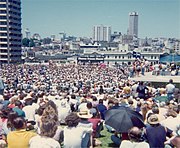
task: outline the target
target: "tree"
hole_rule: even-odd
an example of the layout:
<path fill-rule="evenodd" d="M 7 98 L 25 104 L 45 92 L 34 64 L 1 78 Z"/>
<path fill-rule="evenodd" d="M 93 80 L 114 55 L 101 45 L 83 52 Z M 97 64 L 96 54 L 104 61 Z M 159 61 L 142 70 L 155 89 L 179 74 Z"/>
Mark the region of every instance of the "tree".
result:
<path fill-rule="evenodd" d="M 29 47 L 29 42 L 31 41 L 27 38 L 24 38 L 22 41 L 22 45 L 25 47 Z"/>

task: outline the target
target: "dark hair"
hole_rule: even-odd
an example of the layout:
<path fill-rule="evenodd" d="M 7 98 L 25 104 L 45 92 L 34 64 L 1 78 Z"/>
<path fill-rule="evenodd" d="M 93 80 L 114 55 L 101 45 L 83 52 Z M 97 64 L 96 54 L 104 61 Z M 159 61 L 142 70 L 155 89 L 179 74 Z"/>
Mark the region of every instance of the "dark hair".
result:
<path fill-rule="evenodd" d="M 18 129 L 22 129 L 23 128 L 25 123 L 26 123 L 25 119 L 22 117 L 18 117 L 13 120 L 13 124 L 14 128 Z"/>
<path fill-rule="evenodd" d="M 15 106 L 16 106 L 20 107 L 22 104 L 22 102 L 18 100 L 15 102 Z"/>
<path fill-rule="evenodd" d="M 75 113 L 74 114 L 73 112 L 69 114 L 65 119 L 65 121 L 69 128 L 70 127 L 76 127 L 80 121 L 80 120 L 79 116 Z"/>
<path fill-rule="evenodd" d="M 153 107 L 152 110 L 153 113 L 155 114 L 159 114 L 159 108 L 157 107 Z"/>
<path fill-rule="evenodd" d="M 99 104 L 103 104 L 103 99 L 99 99 Z"/>
<path fill-rule="evenodd" d="M 7 127 L 9 128 L 13 128 L 14 127 L 13 123 L 14 119 L 18 117 L 18 116 L 17 112 L 13 111 L 11 111 L 8 115 Z"/>
<path fill-rule="evenodd" d="M 39 107 L 36 112 L 37 112 L 37 113 L 40 117 L 42 115 L 44 110 L 46 106 L 47 105 L 43 105 Z"/>
<path fill-rule="evenodd" d="M 51 100 L 50 99 L 47 103 L 47 106 L 51 106 L 55 111 L 57 113 L 58 113 L 56 104 Z"/>
<path fill-rule="evenodd" d="M 92 107 L 92 103 L 88 101 L 86 105 L 88 109 L 91 109 Z"/>
<path fill-rule="evenodd" d="M 171 79 L 170 78 L 169 83 L 173 83 L 173 80 Z"/>

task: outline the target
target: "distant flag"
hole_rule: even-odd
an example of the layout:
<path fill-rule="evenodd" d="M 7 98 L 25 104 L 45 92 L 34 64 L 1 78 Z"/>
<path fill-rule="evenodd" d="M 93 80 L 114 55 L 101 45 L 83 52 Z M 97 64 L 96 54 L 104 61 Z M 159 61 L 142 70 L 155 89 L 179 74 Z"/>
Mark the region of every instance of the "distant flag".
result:
<path fill-rule="evenodd" d="M 141 58 L 141 54 L 142 53 L 138 52 L 133 51 L 133 57 L 136 58 Z"/>

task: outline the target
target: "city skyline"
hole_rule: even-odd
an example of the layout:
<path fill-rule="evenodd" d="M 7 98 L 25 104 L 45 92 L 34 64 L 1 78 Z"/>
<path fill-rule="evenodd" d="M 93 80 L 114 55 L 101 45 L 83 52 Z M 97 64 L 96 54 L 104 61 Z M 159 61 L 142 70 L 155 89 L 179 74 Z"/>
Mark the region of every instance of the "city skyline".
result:
<path fill-rule="evenodd" d="M 159 37 L 180 38 L 180 0 L 147 0 L 149 1 L 141 0 L 134 1 L 132 0 L 68 0 L 23 0 L 22 3 L 22 31 L 23 35 L 26 28 L 30 28 L 31 34 L 38 33 L 43 37 L 50 37 L 52 34 L 57 36 L 59 32 L 64 32 L 68 35 L 71 35 L 79 37 L 93 37 L 93 26 L 102 24 L 106 26 L 111 26 L 112 30 L 112 34 L 115 31 L 120 32 L 123 34 L 127 34 L 128 25 L 129 13 L 135 11 L 139 14 L 138 22 L 139 20 L 138 35 L 140 38 L 151 37 Z"/>

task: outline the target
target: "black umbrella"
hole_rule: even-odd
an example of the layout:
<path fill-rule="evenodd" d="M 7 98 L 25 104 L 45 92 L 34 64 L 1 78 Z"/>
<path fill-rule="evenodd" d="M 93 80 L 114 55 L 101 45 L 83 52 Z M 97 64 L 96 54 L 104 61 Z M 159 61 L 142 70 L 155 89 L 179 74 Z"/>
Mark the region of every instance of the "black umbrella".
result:
<path fill-rule="evenodd" d="M 141 128 L 145 126 L 143 122 L 143 118 L 142 115 L 128 107 L 121 106 L 119 107 L 109 109 L 111 110 L 106 111 L 105 116 L 105 124 L 106 124 L 112 127 L 117 131 L 123 133 L 127 133 L 130 128 L 134 126 Z"/>

